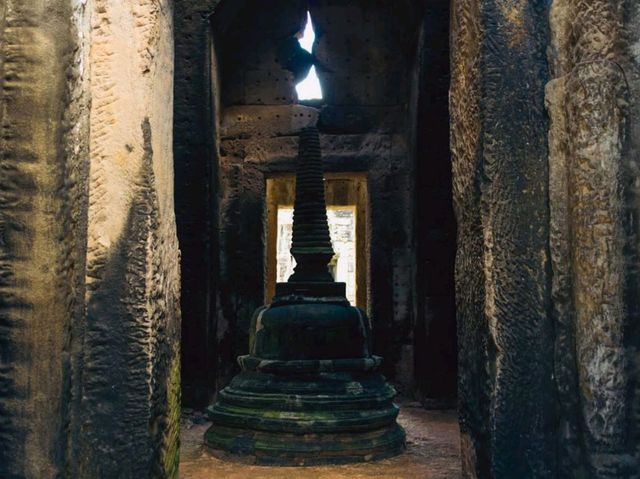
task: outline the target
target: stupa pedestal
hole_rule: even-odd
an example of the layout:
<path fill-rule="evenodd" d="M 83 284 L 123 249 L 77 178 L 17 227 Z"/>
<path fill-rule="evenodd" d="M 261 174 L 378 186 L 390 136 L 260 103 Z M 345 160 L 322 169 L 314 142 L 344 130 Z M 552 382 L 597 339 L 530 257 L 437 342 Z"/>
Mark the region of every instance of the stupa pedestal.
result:
<path fill-rule="evenodd" d="M 346 299 L 344 283 L 335 283 L 326 267 L 333 255 L 326 216 L 318 133 L 316 128 L 307 128 L 301 135 L 294 218 L 292 253 L 297 261 L 295 272 L 287 283 L 278 283 L 273 303 L 257 310 L 251 322 L 250 354 L 237 358 L 242 370 L 218 396 L 217 401 L 208 411 L 213 424 L 204 436 L 207 446 L 234 454 L 252 456 L 256 463 L 286 465 L 334 464 L 369 461 L 400 454 L 405 446 L 405 432 L 396 422 L 399 409 L 393 402 L 395 391 L 377 371 L 383 359 L 371 353 L 371 324 L 363 311 L 350 305 Z"/>

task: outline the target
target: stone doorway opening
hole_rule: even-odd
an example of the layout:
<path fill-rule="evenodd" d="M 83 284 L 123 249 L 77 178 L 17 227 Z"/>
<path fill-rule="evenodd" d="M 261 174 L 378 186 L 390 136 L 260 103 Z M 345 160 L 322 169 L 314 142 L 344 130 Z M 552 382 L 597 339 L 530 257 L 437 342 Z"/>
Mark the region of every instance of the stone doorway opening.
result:
<path fill-rule="evenodd" d="M 347 297 L 351 303 L 365 310 L 368 310 L 369 280 L 369 199 L 367 174 L 360 172 L 347 172 L 343 173 L 326 173 L 325 178 L 325 196 L 327 203 L 329 226 L 336 255 L 331 266 L 335 279 L 347 283 Z M 295 176 L 291 173 L 269 175 L 266 179 L 266 233 L 265 256 L 266 260 L 265 303 L 269 303 L 275 294 L 275 282 L 285 282 L 294 269 L 295 261 L 290 254 L 291 229 L 295 186 Z"/>
<path fill-rule="evenodd" d="M 220 2 L 198 41 L 209 45 L 204 53 L 194 40 L 176 54 L 177 64 L 200 55 L 205 83 L 198 98 L 207 98 L 208 107 L 195 106 L 207 127 L 198 126 L 202 158 L 179 158 L 185 144 L 177 134 L 176 165 L 178 226 L 183 248 L 183 285 L 183 403 L 193 411 L 202 410 L 237 371 L 235 358 L 245 352 L 249 319 L 253 311 L 270 297 L 278 269 L 273 245 L 277 243 L 277 211 L 270 202 L 270 179 L 291 177 L 295 169 L 298 131 L 311 124 L 319 125 L 327 179 L 356 176 L 366 183 L 367 197 L 363 202 L 366 222 L 363 233 L 355 236 L 363 243 L 356 269 L 356 304 L 367 310 L 374 320 L 374 347 L 385 359 L 384 372 L 406 399 L 407 411 L 422 411 L 422 407 L 455 408 L 456 382 L 456 337 L 453 274 L 456 235 L 451 202 L 451 168 L 448 141 L 448 3 L 435 2 L 424 8 L 406 2 L 368 6 L 319 1 L 277 1 L 266 12 L 259 2 Z M 195 192 L 208 207 L 208 241 L 195 238 L 194 220 L 188 223 Z M 303 100 L 295 88 L 315 68 L 322 91 L 322 100 Z M 311 53 L 300 46 L 299 40 L 311 20 L 316 36 Z M 206 176 L 210 185 L 205 191 L 194 192 L 193 185 Z M 176 35 L 192 27 L 178 24 Z"/>

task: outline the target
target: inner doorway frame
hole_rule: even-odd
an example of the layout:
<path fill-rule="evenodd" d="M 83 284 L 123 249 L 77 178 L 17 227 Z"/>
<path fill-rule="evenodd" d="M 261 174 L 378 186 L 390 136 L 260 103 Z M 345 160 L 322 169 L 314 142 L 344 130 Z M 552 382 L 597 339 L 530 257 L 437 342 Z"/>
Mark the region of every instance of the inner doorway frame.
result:
<path fill-rule="evenodd" d="M 370 294 L 369 290 L 370 234 L 368 178 L 367 172 L 325 172 L 325 194 L 327 207 L 355 207 L 356 215 L 356 306 L 368 311 Z M 274 173 L 266 176 L 266 218 L 265 237 L 265 303 L 269 303 L 274 296 L 277 276 L 277 227 L 278 209 L 282 207 L 293 207 L 295 195 L 295 173 Z"/>

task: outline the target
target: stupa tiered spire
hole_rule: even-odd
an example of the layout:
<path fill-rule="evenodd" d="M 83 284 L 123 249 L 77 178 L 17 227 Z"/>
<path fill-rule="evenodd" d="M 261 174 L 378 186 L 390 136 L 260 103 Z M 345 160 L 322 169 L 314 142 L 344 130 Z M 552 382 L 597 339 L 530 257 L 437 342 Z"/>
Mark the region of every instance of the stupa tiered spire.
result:
<path fill-rule="evenodd" d="M 302 132 L 300 138 L 298 166 L 296 180 L 296 191 L 293 224 L 293 235 L 291 252 L 297 263 L 294 274 L 289 278 L 289 282 L 334 282 L 327 266 L 334 255 L 327 218 L 323 174 L 323 167 L 320 146 L 319 133 L 317 127 L 307 127 Z"/>

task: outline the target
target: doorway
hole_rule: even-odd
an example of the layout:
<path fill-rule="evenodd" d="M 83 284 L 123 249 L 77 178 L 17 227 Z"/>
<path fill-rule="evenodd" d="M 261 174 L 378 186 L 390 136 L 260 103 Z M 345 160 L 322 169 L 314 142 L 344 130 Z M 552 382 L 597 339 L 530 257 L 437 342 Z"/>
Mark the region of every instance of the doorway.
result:
<path fill-rule="evenodd" d="M 366 173 L 343 172 L 345 173 L 326 173 L 325 178 L 325 196 L 327 204 L 327 213 L 333 246 L 336 254 L 330 266 L 336 280 L 347 283 L 347 297 L 352 304 L 366 310 L 368 305 L 369 237 L 368 185 Z M 269 303 L 275 294 L 275 282 L 284 282 L 292 272 L 295 262 L 289 253 L 293 208 L 295 193 L 295 175 L 291 173 L 269 175 L 266 179 L 266 208 L 267 214 L 266 237 L 266 264 L 265 303 Z"/>

